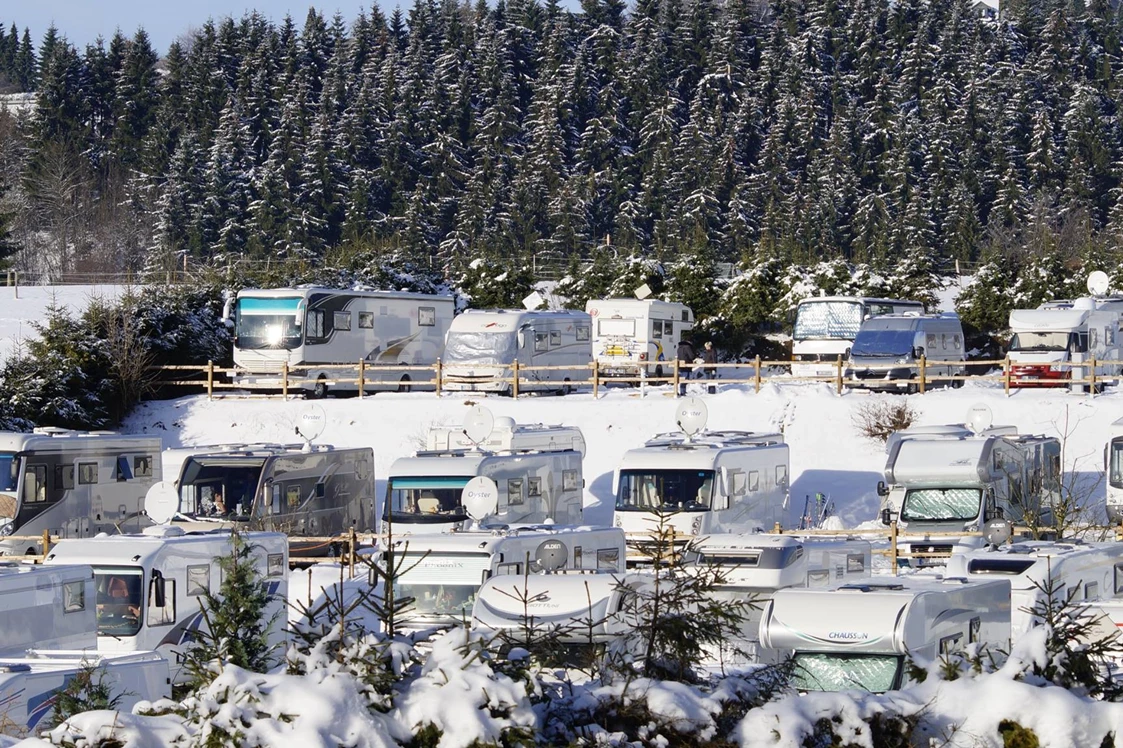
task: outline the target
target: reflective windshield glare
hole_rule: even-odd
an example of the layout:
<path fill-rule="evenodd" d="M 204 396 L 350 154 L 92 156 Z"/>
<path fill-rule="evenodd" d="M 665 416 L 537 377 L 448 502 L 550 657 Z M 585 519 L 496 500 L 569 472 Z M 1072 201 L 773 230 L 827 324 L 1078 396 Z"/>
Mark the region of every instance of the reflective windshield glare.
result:
<path fill-rule="evenodd" d="M 976 488 L 931 488 L 929 489 L 911 489 L 906 492 L 902 512 L 902 519 L 908 521 L 969 520 L 975 519 L 979 515 L 981 491 Z"/>
<path fill-rule="evenodd" d="M 844 655 L 813 653 L 797 653 L 794 662 L 794 685 L 800 691 L 834 691 L 857 690 L 879 693 L 891 690 L 896 687 L 902 658 L 894 655 Z"/>
<path fill-rule="evenodd" d="M 856 302 L 832 301 L 834 302 L 818 302 L 801 304 L 797 310 L 793 333 L 795 340 L 818 338 L 851 340 L 858 332 L 862 319 L 862 305 Z"/>

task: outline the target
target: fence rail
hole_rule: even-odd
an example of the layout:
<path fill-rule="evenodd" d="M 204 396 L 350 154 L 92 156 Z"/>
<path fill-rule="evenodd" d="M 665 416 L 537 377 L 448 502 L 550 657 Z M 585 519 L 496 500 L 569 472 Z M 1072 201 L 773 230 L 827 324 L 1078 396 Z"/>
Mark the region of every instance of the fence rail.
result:
<path fill-rule="evenodd" d="M 514 398 L 531 390 L 550 389 L 567 391 L 579 387 L 590 387 L 595 398 L 609 382 L 646 386 L 672 385 L 676 396 L 685 384 L 694 383 L 752 386 L 757 393 L 765 383 L 829 383 L 840 396 L 846 388 L 865 388 L 923 394 L 935 386 L 958 386 L 965 382 L 1001 382 L 1006 396 L 1019 387 L 1051 387 L 1082 388 L 1094 395 L 1108 385 L 1117 385 L 1121 380 L 1121 361 L 1089 359 L 1083 362 L 1050 364 L 1058 379 L 1021 378 L 1016 372 L 1017 363 L 1008 358 L 967 362 L 920 358 L 916 364 L 882 364 L 860 367 L 863 372 L 910 370 L 909 378 L 854 378 L 840 357 L 832 365 L 835 371 L 831 375 L 809 376 L 790 374 L 791 361 L 756 360 L 714 364 L 681 364 L 677 361 L 620 366 L 613 363 L 611 371 L 632 370 L 633 376 L 608 375 L 597 361 L 587 365 L 524 366 L 516 361 L 508 366 L 496 366 L 497 375 L 474 383 L 482 387 L 497 387 Z M 361 360 L 353 364 L 314 365 L 315 379 L 283 363 L 276 372 L 254 372 L 238 367 L 220 367 L 213 364 L 150 367 L 157 375 L 155 385 L 201 389 L 212 399 L 225 391 L 270 390 L 286 397 L 296 391 L 310 391 L 344 387 L 360 395 L 388 389 L 432 389 L 440 398 L 447 386 L 445 367 L 440 360 L 432 365 L 378 365 Z M 589 372 L 585 378 L 568 377 L 563 381 L 544 379 L 539 374 L 556 371 Z M 966 373 L 966 368 L 990 367 L 986 374 Z M 267 383 L 242 381 L 241 377 L 266 378 Z M 660 376 L 648 373 L 656 367 L 671 371 Z M 965 371 L 961 374 L 951 374 L 951 367 Z M 421 371 L 425 376 L 403 378 Z"/>

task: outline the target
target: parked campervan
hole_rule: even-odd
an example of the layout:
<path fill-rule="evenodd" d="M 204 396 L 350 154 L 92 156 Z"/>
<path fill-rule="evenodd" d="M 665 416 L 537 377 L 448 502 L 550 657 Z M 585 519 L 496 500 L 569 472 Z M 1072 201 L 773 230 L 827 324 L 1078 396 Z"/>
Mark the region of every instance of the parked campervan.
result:
<path fill-rule="evenodd" d="M 153 523 L 145 513 L 145 496 L 150 487 L 161 480 L 160 451 L 162 447 L 160 437 L 80 432 L 58 429 L 38 429 L 32 433 L 0 432 L 0 555 L 38 554 L 41 544 L 36 540 L 45 530 L 64 538 L 88 537 L 100 533 L 135 532 Z"/>
<path fill-rule="evenodd" d="M 510 392 L 512 388 L 513 364 L 517 361 L 520 368 L 520 391 L 543 389 L 570 389 L 569 382 L 587 380 L 592 359 L 591 322 L 588 314 L 576 311 L 498 310 L 468 310 L 454 318 L 448 332 L 443 355 L 442 388 L 452 391 Z M 539 370 L 533 367 L 559 367 Z"/>
<path fill-rule="evenodd" d="M 697 568 L 715 566 L 721 573 L 724 581 L 714 595 L 719 599 L 748 604 L 737 640 L 723 641 L 720 652 L 715 653 L 724 664 L 736 664 L 745 656 L 748 662 L 766 661 L 772 652 L 759 649 L 759 625 L 764 605 L 777 590 L 793 587 L 826 588 L 870 578 L 872 551 L 869 541 L 847 538 L 803 538 L 792 535 L 720 533 L 696 539 L 693 548 L 697 555 L 694 561 Z"/>
<path fill-rule="evenodd" d="M 920 302 L 903 300 L 842 296 L 809 297 L 799 302 L 794 313 L 792 341 L 792 375 L 805 377 L 834 376 L 836 362 L 840 357 L 845 360 L 863 321 L 873 317 L 890 314 L 916 313 L 923 314 L 926 307 Z"/>
<path fill-rule="evenodd" d="M 559 425 L 516 425 L 512 418 L 502 417 L 490 422 L 476 443 L 466 439 L 464 430 L 457 427 L 436 427 L 427 436 L 427 449 L 394 461 L 389 472 L 383 522 L 391 523 L 394 534 L 434 532 L 462 528 L 470 518 L 460 498 L 470 479 L 481 475 L 494 481 L 499 489 L 497 507 L 485 518 L 476 518 L 482 526 L 540 524 L 549 521 L 567 525 L 580 525 L 583 514 L 583 486 L 582 461 L 586 444 L 579 428 Z"/>
<path fill-rule="evenodd" d="M 292 389 L 302 388 L 314 397 L 323 397 L 329 391 L 358 391 L 358 373 L 341 374 L 337 366 L 358 365 L 360 360 L 372 366 L 434 366 L 442 350 L 446 334 L 455 312 L 453 297 L 399 292 L 359 291 L 306 287 L 302 288 L 250 289 L 239 291 L 234 307 L 234 363 L 239 371 L 232 380 L 240 387 L 276 389 L 282 387 L 282 372 L 287 369 L 288 376 L 303 382 Z M 409 389 L 414 383 L 432 380 L 432 371 L 414 370 L 397 371 L 378 368 L 365 371 L 364 378 L 367 387 Z"/>
<path fill-rule="evenodd" d="M 1106 499 L 1106 510 L 1108 518 L 1114 523 L 1123 523 L 1123 418 L 1112 422 L 1108 444 L 1105 447 L 1105 470 L 1107 478 Z"/>
<path fill-rule="evenodd" d="M 963 651 L 970 645 L 984 646 L 996 656 L 1010 648 L 1011 593 L 1009 581 L 926 580 L 910 579 L 889 583 L 864 582 L 831 589 L 786 589 L 777 591 L 765 607 L 760 624 L 760 646 L 775 651 L 777 657 L 794 656 L 794 685 L 802 691 L 831 691 L 858 690 L 881 692 L 899 689 L 908 683 L 906 657 L 922 667 L 939 657 Z"/>
<path fill-rule="evenodd" d="M 0 565 L 0 656 L 20 656 L 29 649 L 77 650 L 96 648 L 97 626 L 94 604 L 94 575 L 89 565 L 62 566 L 20 565 L 7 563 Z"/>
<path fill-rule="evenodd" d="M 151 527 L 138 535 L 121 535 L 59 541 L 45 558 L 44 565 L 87 565 L 93 567 L 96 591 L 98 632 L 97 645 L 99 652 L 132 652 L 156 650 L 170 661 L 175 682 L 184 682 L 183 657 L 194 632 L 204 625 L 199 605 L 204 593 L 218 594 L 223 576 L 218 560 L 233 552 L 233 534 L 224 531 L 186 535 L 181 528 L 163 525 Z M 283 644 L 286 636 L 282 626 L 287 599 L 288 547 L 284 534 L 252 532 L 241 536 L 252 550 L 251 562 L 266 584 L 270 600 L 264 620 L 273 622 L 266 633 L 271 643 Z"/>
<path fill-rule="evenodd" d="M 0 703 L 4 718 L 0 733 L 20 738 L 45 726 L 56 705 L 58 693 L 82 673 L 93 669 L 97 672 L 98 686 L 105 689 L 116 710 L 129 713 L 138 702 L 172 698 L 168 661 L 156 652 L 139 652 L 114 654 L 68 650 L 32 650 L 17 658 L 0 657 Z"/>
<path fill-rule="evenodd" d="M 1076 299 L 1069 308 L 1042 308 L 1031 310 L 1011 310 L 1008 323 L 1012 332 L 1008 353 L 1011 363 L 1011 387 L 1034 387 L 1069 386 L 1071 379 L 1088 377 L 1087 368 L 1079 365 L 1095 358 L 1097 376 L 1116 376 L 1120 371 L 1120 360 L 1123 356 L 1123 316 L 1116 305 L 1099 306 L 1095 298 Z"/>
<path fill-rule="evenodd" d="M 694 315 L 690 308 L 682 304 L 651 299 L 635 299 L 615 298 L 589 300 L 586 305 L 586 312 L 592 317 L 593 333 L 592 350 L 602 376 L 634 377 L 643 374 L 657 377 L 670 376 L 678 345 L 684 333 L 694 328 Z"/>
<path fill-rule="evenodd" d="M 469 619 L 481 583 L 492 577 L 541 573 L 559 570 L 623 572 L 625 556 L 624 537 L 622 530 L 613 528 L 542 526 L 490 532 L 465 532 L 412 535 L 393 539 L 392 549 L 398 554 L 395 566 L 401 570 L 394 583 L 398 599 L 410 598 L 414 603 L 404 616 L 406 628 L 416 629 L 455 625 Z"/>
<path fill-rule="evenodd" d="M 231 444 L 200 448 L 183 459 L 176 483 L 179 499 L 175 523 L 188 531 L 227 528 L 236 523 L 242 530 L 283 532 L 289 535 L 294 555 L 328 553 L 332 542 L 323 540 L 354 529 L 359 532 L 374 531 L 374 451 L 369 447 L 338 449 L 328 445 Z"/>
<path fill-rule="evenodd" d="M 887 390 L 902 390 L 910 393 L 918 391 L 919 363 L 922 357 L 933 362 L 925 366 L 926 377 L 964 376 L 966 353 L 963 331 L 958 316 L 952 312 L 935 315 L 905 313 L 874 317 L 864 321 L 855 337 L 846 362 L 845 382 L 848 387 Z M 944 383 L 959 386 L 963 380 L 952 380 Z"/>

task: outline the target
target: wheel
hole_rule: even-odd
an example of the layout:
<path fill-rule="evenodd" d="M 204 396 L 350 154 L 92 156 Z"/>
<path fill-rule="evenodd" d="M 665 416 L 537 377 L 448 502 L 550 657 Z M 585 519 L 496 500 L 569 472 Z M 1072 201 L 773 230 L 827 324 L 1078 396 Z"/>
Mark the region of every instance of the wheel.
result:
<path fill-rule="evenodd" d="M 571 380 L 568 376 L 564 380 L 564 386 L 562 387 L 561 394 L 571 394 L 574 390 L 573 386 L 570 384 Z"/>
<path fill-rule="evenodd" d="M 411 379 L 408 374 L 402 376 L 399 382 L 398 388 L 398 392 L 402 392 L 407 393 L 411 391 Z"/>
<path fill-rule="evenodd" d="M 310 396 L 315 399 L 324 399 L 327 395 L 328 389 L 325 376 L 321 375 L 317 380 Z"/>
<path fill-rule="evenodd" d="M 25 550 L 25 555 L 30 556 L 38 555 L 38 551 L 34 548 L 29 548 Z"/>
<path fill-rule="evenodd" d="M 655 378 L 661 378 L 664 376 L 664 372 L 663 367 L 660 365 L 655 368 Z"/>
<path fill-rule="evenodd" d="M 906 387 L 905 393 L 909 395 L 917 394 L 919 391 L 919 387 L 916 383 L 910 382 Z"/>

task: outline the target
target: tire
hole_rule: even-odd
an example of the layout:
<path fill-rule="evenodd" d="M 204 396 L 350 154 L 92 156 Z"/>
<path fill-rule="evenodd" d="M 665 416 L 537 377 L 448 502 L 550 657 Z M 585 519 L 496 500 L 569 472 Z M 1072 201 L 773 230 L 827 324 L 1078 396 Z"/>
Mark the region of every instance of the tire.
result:
<path fill-rule="evenodd" d="M 314 399 L 324 399 L 327 395 L 328 391 L 328 387 L 326 383 L 326 377 L 321 375 L 316 382 L 310 396 Z"/>
<path fill-rule="evenodd" d="M 571 380 L 568 376 L 564 380 L 564 384 L 560 394 L 566 395 L 567 394 L 571 394 L 574 390 L 573 386 L 570 384 Z"/>
<path fill-rule="evenodd" d="M 919 391 L 919 387 L 916 383 L 911 383 L 906 386 L 905 394 L 910 395 L 917 394 Z"/>
<path fill-rule="evenodd" d="M 664 374 L 663 366 L 659 365 L 655 367 L 655 372 L 654 376 L 657 378 L 663 378 Z"/>
<path fill-rule="evenodd" d="M 30 548 L 26 549 L 25 555 L 30 556 L 40 555 L 39 554 L 37 550 L 33 548 Z"/>
<path fill-rule="evenodd" d="M 412 387 L 410 383 L 411 379 L 407 373 L 400 378 L 398 387 L 397 391 L 399 392 L 406 393 L 411 392 Z"/>

